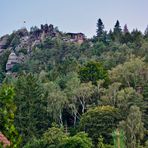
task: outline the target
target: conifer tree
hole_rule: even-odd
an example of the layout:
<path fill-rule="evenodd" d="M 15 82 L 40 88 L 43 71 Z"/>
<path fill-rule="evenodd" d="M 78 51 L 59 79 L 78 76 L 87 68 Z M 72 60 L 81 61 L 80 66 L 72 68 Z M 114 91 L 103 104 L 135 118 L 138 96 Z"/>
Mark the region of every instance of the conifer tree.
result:
<path fill-rule="evenodd" d="M 148 37 L 148 24 L 147 26 L 144 33 L 145 37 Z"/>
<path fill-rule="evenodd" d="M 97 37 L 101 37 L 103 35 L 104 31 L 104 25 L 101 19 L 99 19 L 97 23 Z"/>
<path fill-rule="evenodd" d="M 117 21 L 114 27 L 114 33 L 116 34 L 120 34 L 122 30 L 120 24 L 118 20 Z"/>
<path fill-rule="evenodd" d="M 124 35 L 125 34 L 130 32 L 129 31 L 126 23 L 123 30 Z"/>
<path fill-rule="evenodd" d="M 119 22 L 118 19 L 114 27 L 114 33 L 113 31 L 114 36 L 114 40 L 117 42 L 120 42 L 121 40 L 122 34 L 122 30 Z"/>
<path fill-rule="evenodd" d="M 39 136 L 41 134 L 48 128 L 49 118 L 47 118 L 47 113 L 45 110 L 46 107 L 45 103 L 46 103 L 43 99 L 42 88 L 39 82 L 35 76 L 31 74 L 25 74 L 23 75 L 18 77 L 15 88 L 16 95 L 15 102 L 17 106 L 17 108 L 15 122 L 16 125 L 18 130 L 21 134 L 23 138 L 23 143 L 24 143 L 30 139 L 30 138 Z"/>

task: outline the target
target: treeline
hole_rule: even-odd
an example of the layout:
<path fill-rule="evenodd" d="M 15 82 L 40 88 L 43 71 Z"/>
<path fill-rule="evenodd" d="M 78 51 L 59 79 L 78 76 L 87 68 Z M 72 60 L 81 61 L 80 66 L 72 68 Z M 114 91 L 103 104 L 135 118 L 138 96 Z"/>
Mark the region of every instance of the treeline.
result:
<path fill-rule="evenodd" d="M 0 130 L 11 142 L 11 147 L 38 148 L 111 148 L 115 147 L 140 148 L 148 148 L 148 30 L 143 35 L 139 30 L 128 31 L 127 24 L 122 31 L 119 21 L 116 22 L 113 30 L 108 32 L 104 28 L 104 24 L 100 18 L 97 23 L 97 34 L 92 38 L 87 40 L 81 45 L 69 42 L 65 42 L 59 37 L 53 39 L 49 37 L 42 43 L 33 49 L 31 53 L 25 55 L 25 62 L 14 66 L 12 70 L 12 75 L 6 75 L 5 66 L 9 53 L 7 50 L 0 56 L 0 81 L 2 82 L 0 88 Z"/>

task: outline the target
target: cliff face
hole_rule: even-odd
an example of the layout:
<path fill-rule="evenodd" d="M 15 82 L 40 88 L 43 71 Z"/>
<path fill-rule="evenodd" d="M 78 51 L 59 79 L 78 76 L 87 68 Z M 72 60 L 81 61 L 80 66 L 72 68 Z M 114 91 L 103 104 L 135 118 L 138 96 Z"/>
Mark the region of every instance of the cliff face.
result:
<path fill-rule="evenodd" d="M 6 35 L 0 38 L 0 55 L 3 51 L 3 50 L 7 48 L 7 44 L 9 36 L 10 35 Z"/>
<path fill-rule="evenodd" d="M 50 25 L 46 24 L 45 25 L 41 25 L 41 27 L 40 28 L 36 27 L 32 27 L 29 32 L 25 27 L 14 32 L 10 35 L 6 35 L 0 38 L 0 55 L 2 54 L 4 50 L 9 50 L 10 52 L 6 66 L 6 71 L 9 72 L 10 72 L 14 65 L 23 61 L 24 60 L 24 56 L 20 55 L 20 51 L 21 53 L 22 51 L 26 54 L 29 54 L 32 50 L 33 48 L 42 43 L 48 38 L 55 38 L 60 37 L 63 41 L 68 42 L 72 42 L 80 44 L 84 42 L 85 38 L 84 34 L 80 33 L 67 33 L 65 34 L 59 31 L 58 30 L 58 29 L 51 24 Z"/>
<path fill-rule="evenodd" d="M 6 71 L 8 71 L 12 69 L 15 64 L 19 63 L 19 59 L 17 55 L 12 51 L 9 56 L 8 59 L 6 66 Z"/>
<path fill-rule="evenodd" d="M 10 35 L 6 35 L 0 38 L 0 53 L 2 53 L 4 49 L 11 48 L 17 48 L 15 49 L 20 48 L 24 48 L 28 49 L 34 45 L 38 43 L 40 43 L 45 39 L 48 37 L 52 37 L 52 38 L 57 36 L 58 32 L 54 27 L 53 25 L 49 25 L 45 24 L 46 25 L 41 25 L 41 27 L 40 29 L 36 27 L 32 27 L 29 33 L 26 28 L 24 28 L 20 29 L 14 32 Z"/>

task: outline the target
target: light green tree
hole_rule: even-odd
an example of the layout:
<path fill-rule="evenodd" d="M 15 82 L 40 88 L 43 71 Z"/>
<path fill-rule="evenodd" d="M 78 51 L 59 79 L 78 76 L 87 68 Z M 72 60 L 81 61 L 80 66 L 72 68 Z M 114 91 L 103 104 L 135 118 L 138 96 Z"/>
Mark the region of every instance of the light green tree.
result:
<path fill-rule="evenodd" d="M 50 148 L 55 148 L 59 147 L 59 146 L 63 141 L 65 139 L 69 136 L 63 132 L 65 131 L 62 129 L 64 128 L 52 127 L 50 128 L 43 134 L 43 138 L 46 143 L 47 143 L 47 147 Z"/>
<path fill-rule="evenodd" d="M 101 135 L 98 139 L 98 141 L 97 148 L 105 148 L 104 141 L 103 143 L 104 140 L 102 136 Z"/>
<path fill-rule="evenodd" d="M 92 140 L 87 136 L 89 135 L 83 132 L 79 132 L 81 133 L 78 133 L 75 135 L 71 137 L 65 138 L 62 142 L 62 144 L 58 147 L 61 148 L 92 148 L 93 144 L 92 146 Z"/>
<path fill-rule="evenodd" d="M 142 120 L 142 114 L 139 108 L 140 107 L 135 106 L 131 106 L 129 114 L 127 117 L 128 118 L 124 121 L 122 121 L 119 123 L 119 127 L 125 132 L 126 140 L 126 144 L 127 148 L 137 148 L 139 146 L 140 142 L 141 139 L 142 141 L 144 134 L 144 128 Z"/>
<path fill-rule="evenodd" d="M 144 59 L 138 58 L 131 58 L 131 59 L 123 64 L 121 64 L 114 68 L 110 71 L 109 72 L 109 76 L 111 81 L 114 82 L 119 82 L 123 85 L 129 87 L 133 87 L 135 89 L 139 88 L 143 84 L 144 84 L 146 80 L 147 82 L 148 76 L 147 78 L 148 72 L 148 71 L 146 63 L 145 64 Z"/>
<path fill-rule="evenodd" d="M 45 83 L 44 86 L 45 93 L 44 97 L 47 103 L 47 112 L 52 119 L 53 117 L 53 121 L 54 121 L 58 124 L 62 126 L 63 126 L 63 121 L 62 116 L 63 110 L 67 103 L 68 102 L 66 94 L 62 91 L 61 90 L 60 88 L 56 83 L 52 82 L 47 82 L 49 83 Z"/>
<path fill-rule="evenodd" d="M 81 110 L 82 114 L 85 112 L 87 105 L 91 99 L 91 97 L 94 91 L 94 87 L 91 82 L 87 83 L 81 83 L 79 87 L 75 90 L 75 95 L 74 96 L 77 101 L 81 105 L 82 109 Z"/>
<path fill-rule="evenodd" d="M 131 87 L 122 88 L 120 91 L 121 83 L 114 82 L 116 83 L 111 84 L 108 89 L 105 89 L 103 93 L 105 94 L 101 97 L 102 104 L 103 103 L 105 105 L 109 105 L 119 108 L 120 111 L 123 117 L 126 117 L 128 114 L 130 107 L 130 106 L 135 105 L 139 107 L 140 107 L 141 111 L 143 111 L 144 113 L 145 108 L 144 99 L 143 101 L 143 96 L 137 92 L 136 91 L 136 90 Z"/>

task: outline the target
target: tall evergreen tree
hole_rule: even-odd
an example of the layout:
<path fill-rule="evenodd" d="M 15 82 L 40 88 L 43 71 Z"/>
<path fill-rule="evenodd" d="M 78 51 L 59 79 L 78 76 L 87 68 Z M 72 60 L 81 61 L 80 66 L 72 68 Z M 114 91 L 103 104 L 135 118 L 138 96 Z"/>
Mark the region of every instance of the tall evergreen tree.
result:
<path fill-rule="evenodd" d="M 125 34 L 130 32 L 129 31 L 126 23 L 123 30 L 124 35 Z"/>
<path fill-rule="evenodd" d="M 133 29 L 132 33 L 131 31 L 132 41 L 135 43 L 136 47 L 140 48 L 138 47 L 141 47 L 143 39 L 143 35 L 142 32 L 137 29 Z"/>
<path fill-rule="evenodd" d="M 114 33 L 117 34 L 121 33 L 122 30 L 120 24 L 118 20 L 117 21 L 114 27 Z"/>
<path fill-rule="evenodd" d="M 101 37 L 103 35 L 104 31 L 104 25 L 101 19 L 99 18 L 98 22 L 97 23 L 97 37 Z"/>
<path fill-rule="evenodd" d="M 145 37 L 148 37 L 148 24 L 147 26 L 144 33 Z"/>
<path fill-rule="evenodd" d="M 127 26 L 127 24 L 125 24 L 123 30 L 123 34 L 121 38 L 121 43 L 124 44 L 124 43 L 127 44 L 128 42 L 132 42 L 132 38 Z"/>
<path fill-rule="evenodd" d="M 16 84 L 15 88 L 16 94 L 15 102 L 17 106 L 17 108 L 15 120 L 15 124 L 18 130 L 21 134 L 23 138 L 23 143 L 24 143 L 33 137 L 37 137 L 45 131 L 48 127 L 49 119 L 47 116 L 45 101 L 43 100 L 42 89 L 40 84 L 36 77 L 31 74 L 27 74 L 27 75 L 20 76 L 17 81 Z"/>
<path fill-rule="evenodd" d="M 114 33 L 113 31 L 114 36 L 114 40 L 117 42 L 120 42 L 121 40 L 122 34 L 122 30 L 119 22 L 118 19 L 114 27 Z"/>

